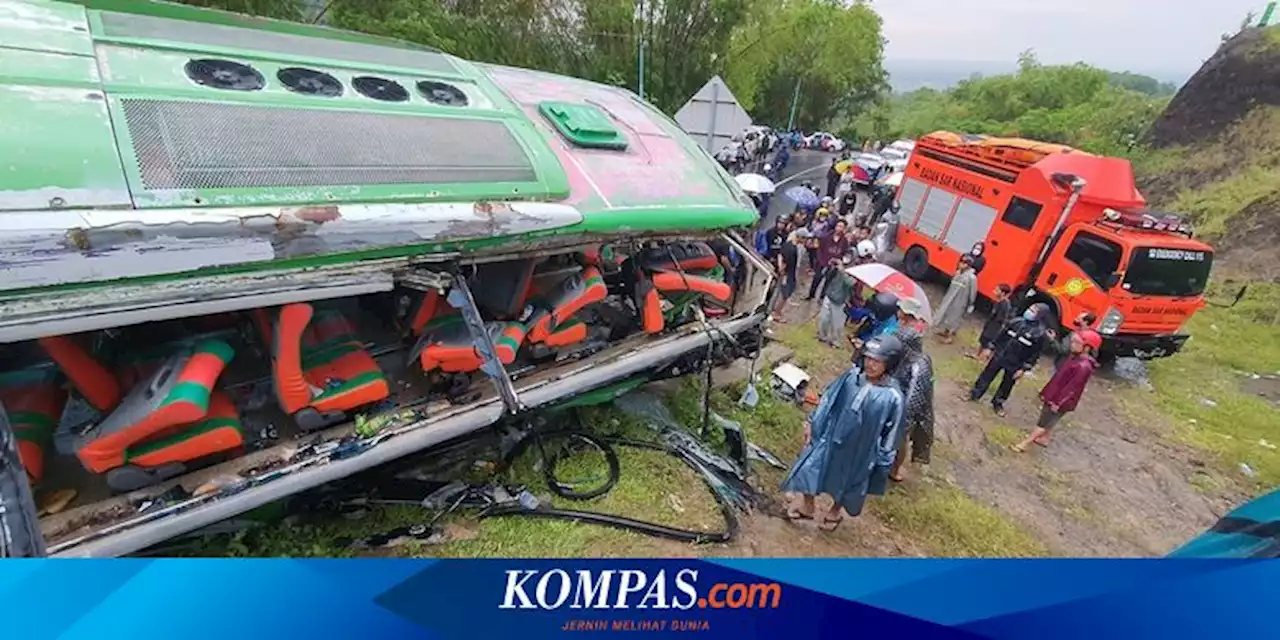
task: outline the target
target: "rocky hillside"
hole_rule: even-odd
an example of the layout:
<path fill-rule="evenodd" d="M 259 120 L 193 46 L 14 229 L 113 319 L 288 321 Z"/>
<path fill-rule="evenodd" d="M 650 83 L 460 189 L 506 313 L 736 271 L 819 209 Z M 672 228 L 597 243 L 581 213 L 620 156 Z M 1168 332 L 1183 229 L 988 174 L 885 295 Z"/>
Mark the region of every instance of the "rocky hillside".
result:
<path fill-rule="evenodd" d="M 1280 281 L 1280 26 L 1248 29 L 1226 42 L 1180 90 L 1151 128 L 1145 141 L 1152 152 L 1137 161 L 1141 189 L 1156 207 L 1193 216 L 1201 236 L 1218 245 L 1221 265 L 1240 275 Z"/>

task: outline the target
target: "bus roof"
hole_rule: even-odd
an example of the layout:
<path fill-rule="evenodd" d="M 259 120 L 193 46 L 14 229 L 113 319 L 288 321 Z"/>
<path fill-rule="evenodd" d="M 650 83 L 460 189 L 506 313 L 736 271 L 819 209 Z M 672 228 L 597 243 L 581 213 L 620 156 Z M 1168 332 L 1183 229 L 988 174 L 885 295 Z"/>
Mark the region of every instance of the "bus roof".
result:
<path fill-rule="evenodd" d="M 624 89 L 521 69 L 479 65 L 429 49 L 320 28 L 283 29 L 275 22 L 140 0 L 87 0 L 92 8 L 47 0 L 23 0 L 0 3 L 0 106 L 12 126 L 0 128 L 0 147 L 6 148 L 6 172 L 0 172 L 0 212 L 52 210 L 216 208 L 315 204 L 510 201 L 559 202 L 624 226 L 633 220 L 677 226 L 701 215 L 724 227 L 754 222 L 754 210 L 739 189 L 671 120 Z"/>

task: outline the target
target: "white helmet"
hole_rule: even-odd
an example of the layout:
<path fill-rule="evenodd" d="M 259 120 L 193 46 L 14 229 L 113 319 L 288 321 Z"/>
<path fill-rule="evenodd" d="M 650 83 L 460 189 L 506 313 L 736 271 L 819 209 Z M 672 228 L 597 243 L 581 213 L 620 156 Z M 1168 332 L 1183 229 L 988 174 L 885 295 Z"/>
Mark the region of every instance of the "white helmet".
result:
<path fill-rule="evenodd" d="M 766 173 L 767 172 L 771 171 L 772 167 L 772 165 L 768 163 L 767 163 L 763 165 L 763 169 Z"/>
<path fill-rule="evenodd" d="M 876 249 L 874 243 L 869 240 L 861 240 L 856 246 L 856 252 L 859 257 L 864 258 L 869 258 L 875 255 Z"/>

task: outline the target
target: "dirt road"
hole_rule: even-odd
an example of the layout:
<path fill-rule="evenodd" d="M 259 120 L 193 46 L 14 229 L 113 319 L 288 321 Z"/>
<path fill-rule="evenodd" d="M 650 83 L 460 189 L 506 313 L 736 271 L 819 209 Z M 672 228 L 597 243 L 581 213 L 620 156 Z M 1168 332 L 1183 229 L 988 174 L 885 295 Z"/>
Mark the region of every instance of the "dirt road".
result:
<path fill-rule="evenodd" d="M 968 497 L 995 510 L 1032 535 L 1050 555 L 1087 556 L 1147 556 L 1164 554 L 1210 525 L 1224 511 L 1245 498 L 1243 489 L 1207 482 L 1201 453 L 1166 438 L 1168 425 L 1141 407 L 1140 393 L 1132 384 L 1104 373 L 1095 379 L 1080 408 L 1063 420 L 1050 447 L 1017 454 L 1008 447 L 1021 439 L 1033 424 L 1040 405 L 1035 395 L 1048 378 L 1047 361 L 1018 385 L 1008 406 L 1008 418 L 999 418 L 986 402 L 967 403 L 966 391 L 981 367 L 963 352 L 972 350 L 979 325 L 976 317 L 951 346 L 930 338 L 925 346 L 934 359 L 938 378 L 936 388 L 937 441 L 932 468 L 910 467 L 908 480 L 877 502 L 888 505 L 920 484 L 956 487 Z M 788 305 L 785 326 L 774 331 L 797 352 L 796 358 L 823 383 L 837 375 L 849 354 L 833 357 L 812 335 L 813 302 Z M 858 522 L 858 538 L 870 534 L 890 549 L 867 547 L 864 539 L 846 549 L 849 553 L 878 553 L 891 549 L 909 553 L 917 545 L 910 534 L 880 520 L 874 508 Z M 931 286 L 931 299 L 939 300 L 942 293 L 941 286 Z"/>

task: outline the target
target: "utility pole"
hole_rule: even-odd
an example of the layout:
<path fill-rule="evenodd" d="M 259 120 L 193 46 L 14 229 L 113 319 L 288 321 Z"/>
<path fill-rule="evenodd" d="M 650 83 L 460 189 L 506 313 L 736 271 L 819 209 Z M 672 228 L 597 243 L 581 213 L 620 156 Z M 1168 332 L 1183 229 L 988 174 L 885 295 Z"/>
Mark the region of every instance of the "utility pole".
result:
<path fill-rule="evenodd" d="M 647 45 L 646 41 L 642 39 L 639 44 L 638 59 L 638 94 L 641 99 L 645 99 L 645 57 Z"/>
<path fill-rule="evenodd" d="M 793 99 L 791 105 L 788 120 L 787 130 L 789 131 L 793 129 L 795 117 L 797 109 L 801 82 L 800 78 L 797 78 L 793 95 Z"/>

